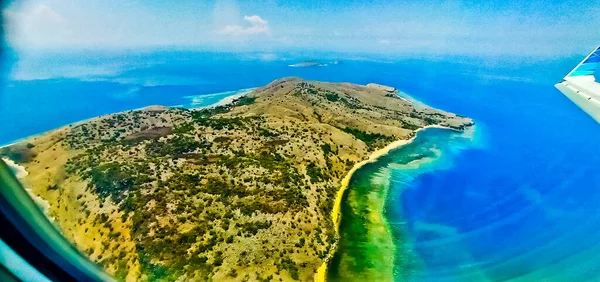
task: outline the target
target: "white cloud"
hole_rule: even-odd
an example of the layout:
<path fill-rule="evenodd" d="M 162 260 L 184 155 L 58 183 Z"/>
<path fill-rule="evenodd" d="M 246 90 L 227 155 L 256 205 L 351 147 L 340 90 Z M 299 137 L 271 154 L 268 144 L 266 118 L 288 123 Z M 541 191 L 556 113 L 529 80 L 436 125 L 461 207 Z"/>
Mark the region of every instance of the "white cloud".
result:
<path fill-rule="evenodd" d="M 243 16 L 246 23 L 245 25 L 227 25 L 220 30 L 221 35 L 222 34 L 234 36 L 244 36 L 262 34 L 269 34 L 270 30 L 269 27 L 268 22 L 257 15 L 250 16 Z"/>
<path fill-rule="evenodd" d="M 18 45 L 33 45 L 58 43 L 69 36 L 71 33 L 68 20 L 53 9 L 43 4 L 38 4 L 34 5 L 29 5 L 25 6 L 20 9 L 7 9 L 3 11 L 3 15 L 7 23 L 7 36 L 10 43 Z"/>
<path fill-rule="evenodd" d="M 31 12 L 29 16 L 35 20 L 39 20 L 43 23 L 60 24 L 64 24 L 68 21 L 67 20 L 51 8 L 45 5 L 41 4 L 35 6 Z"/>
<path fill-rule="evenodd" d="M 245 20 L 249 22 L 252 26 L 267 26 L 268 24 L 268 22 L 260 17 L 261 16 L 253 15 L 251 16 L 245 16 L 244 19 Z"/>

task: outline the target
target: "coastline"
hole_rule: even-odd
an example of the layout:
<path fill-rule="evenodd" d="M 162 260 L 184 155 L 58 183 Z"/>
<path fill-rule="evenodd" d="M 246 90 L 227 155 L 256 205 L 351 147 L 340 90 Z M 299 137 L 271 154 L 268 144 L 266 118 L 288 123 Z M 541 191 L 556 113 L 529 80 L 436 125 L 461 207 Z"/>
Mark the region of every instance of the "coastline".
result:
<path fill-rule="evenodd" d="M 24 178 L 25 177 L 29 174 L 25 168 L 25 167 L 22 166 L 16 163 L 12 160 L 8 158 L 2 157 L 2 161 L 4 161 L 13 172 L 18 179 Z"/>
<path fill-rule="evenodd" d="M 405 140 L 397 140 L 380 149 L 373 152 L 367 159 L 355 164 L 342 180 L 340 188 L 336 194 L 334 205 L 331 215 L 332 221 L 335 227 L 335 232 L 339 237 L 339 228 L 341 217 L 340 211 L 341 209 L 341 202 L 346 191 L 350 183 L 350 181 L 355 172 L 366 164 L 375 162 L 381 157 L 386 155 L 391 151 L 411 143 L 415 140 L 419 132 L 431 128 L 438 128 L 456 131 L 456 130 L 448 127 L 437 125 L 429 125 L 415 130 L 415 134 L 412 138 Z M 332 249 L 322 264 L 317 270 L 314 277 L 314 282 L 326 282 L 327 268 L 330 260 L 336 251 L 338 242 L 336 241 L 332 247 Z"/>
<path fill-rule="evenodd" d="M 247 95 L 254 91 L 254 90 L 258 88 L 245 88 L 247 89 L 242 89 L 238 90 L 239 93 L 234 94 L 227 96 L 216 102 L 205 106 L 201 106 L 189 108 L 190 110 L 194 110 L 207 109 L 214 108 L 220 106 L 224 106 L 233 103 L 234 101 Z"/>
<path fill-rule="evenodd" d="M 129 112 L 131 111 L 148 110 L 152 110 L 158 108 L 178 108 L 178 106 L 149 105 L 149 106 L 111 113 L 101 115 L 66 124 L 53 129 L 23 137 L 9 142 L 5 144 L 0 144 L 0 149 L 14 145 L 25 141 L 32 138 L 40 137 L 49 132 L 52 131 L 71 126 L 75 126 L 104 116 L 109 115 Z M 233 103 L 235 100 L 245 96 L 253 91 L 258 88 L 247 88 L 238 90 L 243 92 L 227 96 L 216 102 L 215 103 L 204 106 L 189 108 L 191 110 L 207 109 L 219 106 L 222 106 Z M 213 94 L 207 94 L 210 95 L 215 95 Z"/>
<path fill-rule="evenodd" d="M 9 168 L 18 180 L 28 177 L 29 173 L 25 168 L 25 167 L 16 163 L 12 160 L 8 158 L 2 157 L 4 158 L 0 158 Z M 31 188 L 23 187 L 30 196 L 38 206 L 51 221 L 55 220 L 53 219 L 49 212 L 50 203 L 46 200 L 37 195 L 33 192 Z"/>
<path fill-rule="evenodd" d="M 23 141 L 32 137 L 36 136 L 37 135 L 34 135 L 30 136 L 13 141 L 9 142 L 11 143 L 5 143 L 7 144 L 0 145 L 0 149 L 11 146 Z"/>

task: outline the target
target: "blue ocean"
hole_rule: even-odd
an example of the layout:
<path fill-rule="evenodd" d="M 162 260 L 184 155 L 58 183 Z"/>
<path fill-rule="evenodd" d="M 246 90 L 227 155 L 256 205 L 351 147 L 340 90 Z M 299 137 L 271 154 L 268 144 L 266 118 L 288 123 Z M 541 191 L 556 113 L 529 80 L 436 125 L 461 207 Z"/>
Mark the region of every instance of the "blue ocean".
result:
<path fill-rule="evenodd" d="M 595 280 L 600 270 L 600 153 L 595 143 L 600 139 L 600 127 L 552 86 L 582 59 L 577 56 L 553 57 L 500 57 L 440 56 L 387 58 L 341 54 L 233 54 L 181 51 L 146 51 L 142 52 L 92 52 L 35 54 L 18 57 L 0 96 L 1 145 L 74 122 L 100 115 L 152 105 L 192 107 L 212 104 L 229 95 L 267 84 L 278 77 L 295 76 L 307 79 L 364 84 L 372 82 L 393 86 L 424 104 L 473 118 L 477 126 L 469 138 L 453 138 L 455 133 L 445 130 L 427 130 L 420 133 L 414 145 L 430 146 L 439 157 L 420 169 L 392 168 L 385 215 L 400 248 L 409 249 L 418 260 L 419 268 L 409 275 L 397 275 L 416 281 L 484 281 L 488 280 L 567 281 Z M 292 68 L 288 65 L 311 59 L 341 62 L 325 66 Z"/>

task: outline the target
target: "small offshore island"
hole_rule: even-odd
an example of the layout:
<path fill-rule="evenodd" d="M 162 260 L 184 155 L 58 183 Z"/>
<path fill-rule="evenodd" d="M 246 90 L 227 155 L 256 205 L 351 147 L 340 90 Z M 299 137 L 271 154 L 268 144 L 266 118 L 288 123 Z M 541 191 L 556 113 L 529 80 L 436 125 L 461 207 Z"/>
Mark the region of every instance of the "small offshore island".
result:
<path fill-rule="evenodd" d="M 192 110 L 157 106 L 103 116 L 60 128 L 0 149 L 0 156 L 11 160 L 26 170 L 20 179 L 33 195 L 47 202 L 45 212 L 65 236 L 82 252 L 119 280 L 281 281 L 324 279 L 327 264 L 333 256 L 338 240 L 340 202 L 353 172 L 361 166 L 414 138 L 418 130 L 428 127 L 442 127 L 461 131 L 474 124 L 471 119 L 427 107 L 417 106 L 398 96 L 393 88 L 374 84 L 364 86 L 346 83 L 327 83 L 284 77 L 227 104 L 211 108 Z"/>

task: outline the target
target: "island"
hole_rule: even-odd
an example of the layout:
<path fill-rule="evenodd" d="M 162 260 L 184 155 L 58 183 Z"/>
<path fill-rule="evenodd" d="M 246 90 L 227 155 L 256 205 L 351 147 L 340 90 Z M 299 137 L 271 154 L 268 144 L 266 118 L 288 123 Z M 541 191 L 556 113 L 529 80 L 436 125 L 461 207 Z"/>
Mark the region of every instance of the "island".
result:
<path fill-rule="evenodd" d="M 224 105 L 200 109 L 188 109 L 157 106 L 102 116 L 60 128 L 22 141 L 0 149 L 0 156 L 23 168 L 20 180 L 33 196 L 46 203 L 40 207 L 74 246 L 116 278 L 123 281 L 230 281 L 311 281 L 333 255 L 338 238 L 339 204 L 350 176 L 360 165 L 413 138 L 419 129 L 435 126 L 461 131 L 474 124 L 471 119 L 412 103 L 394 94 L 395 88 L 374 84 L 367 86 L 345 83 L 330 83 L 304 80 L 299 78 L 283 78 L 257 89 Z"/>
<path fill-rule="evenodd" d="M 340 64 L 340 61 L 332 61 L 327 63 L 316 60 L 308 60 L 310 61 L 305 61 L 293 64 L 287 65 L 290 67 L 325 67 L 331 65 L 336 65 Z"/>

